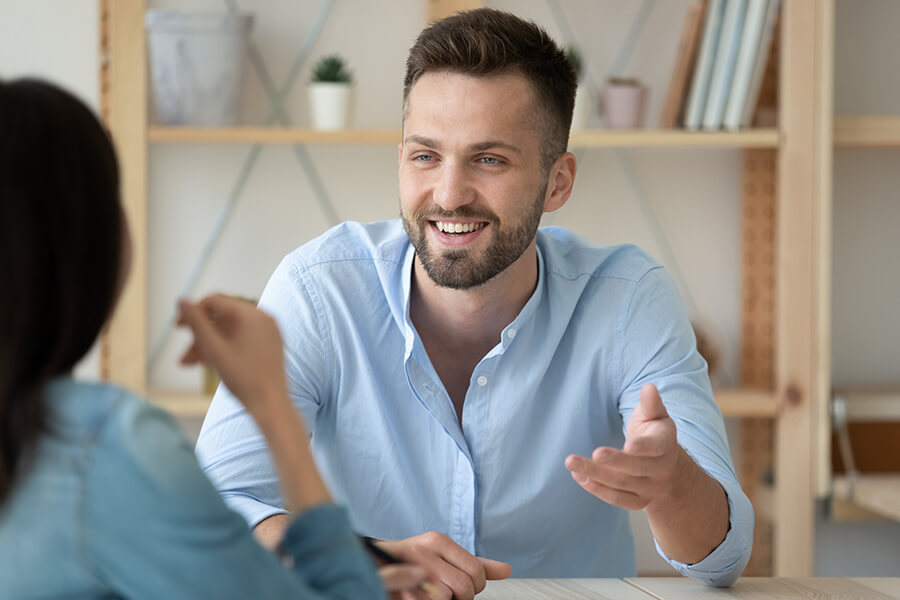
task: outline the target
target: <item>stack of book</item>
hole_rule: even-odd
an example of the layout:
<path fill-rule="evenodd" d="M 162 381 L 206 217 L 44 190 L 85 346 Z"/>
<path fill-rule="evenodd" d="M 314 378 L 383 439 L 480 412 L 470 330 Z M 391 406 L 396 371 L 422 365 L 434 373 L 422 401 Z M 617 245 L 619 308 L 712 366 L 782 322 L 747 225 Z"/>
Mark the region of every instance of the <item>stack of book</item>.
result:
<path fill-rule="evenodd" d="M 762 84 L 779 10 L 780 0 L 703 0 L 690 7 L 683 32 L 672 76 L 661 114 L 660 127 L 664 129 L 674 128 L 681 124 L 686 130 L 735 131 L 750 127 Z"/>

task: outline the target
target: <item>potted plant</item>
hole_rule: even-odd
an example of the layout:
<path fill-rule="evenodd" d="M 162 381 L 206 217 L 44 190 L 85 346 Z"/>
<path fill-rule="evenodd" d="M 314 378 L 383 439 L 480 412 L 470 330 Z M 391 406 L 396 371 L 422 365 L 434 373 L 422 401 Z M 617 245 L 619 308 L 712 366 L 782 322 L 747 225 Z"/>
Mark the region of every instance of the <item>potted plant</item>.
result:
<path fill-rule="evenodd" d="M 352 75 L 349 71 L 343 59 L 337 55 L 331 55 L 321 58 L 314 68 L 309 89 L 309 98 L 311 113 L 312 127 L 317 130 L 334 130 L 343 129 L 349 126 L 352 95 Z"/>
<path fill-rule="evenodd" d="M 574 131 L 585 129 L 591 112 L 591 100 L 589 95 L 589 91 L 583 81 L 583 61 L 579 50 L 574 46 L 568 46 L 565 50 L 566 57 L 571 65 L 576 75 L 578 85 L 576 93 L 571 129 Z"/>

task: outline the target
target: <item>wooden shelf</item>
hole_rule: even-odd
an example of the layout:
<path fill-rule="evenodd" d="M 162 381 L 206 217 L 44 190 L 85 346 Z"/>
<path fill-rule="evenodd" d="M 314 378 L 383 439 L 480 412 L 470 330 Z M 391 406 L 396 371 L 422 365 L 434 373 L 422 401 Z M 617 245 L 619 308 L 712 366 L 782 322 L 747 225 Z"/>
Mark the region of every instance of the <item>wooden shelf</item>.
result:
<path fill-rule="evenodd" d="M 570 146 L 575 147 L 693 147 L 776 148 L 779 144 L 779 132 L 775 129 L 762 129 L 758 130 L 747 130 L 734 133 L 728 132 L 690 132 L 682 130 L 588 130 L 573 132 L 570 137 Z"/>
<path fill-rule="evenodd" d="M 346 145 L 350 144 L 367 145 L 377 145 L 396 144 L 400 142 L 400 132 L 396 130 L 353 130 L 321 131 L 306 129 L 274 127 L 228 127 L 224 128 L 184 127 L 159 127 L 151 126 L 148 131 L 148 139 L 152 143 L 197 144 L 327 144 Z"/>
<path fill-rule="evenodd" d="M 887 421 L 900 421 L 900 389 L 894 388 L 853 388 L 843 389 L 839 388 L 834 391 L 834 397 L 840 397 L 846 400 L 847 417 L 848 421 L 864 421 L 868 422 Z"/>
<path fill-rule="evenodd" d="M 374 145 L 398 144 L 400 140 L 400 132 L 396 130 L 359 130 L 317 131 L 308 129 L 269 127 L 240 127 L 218 128 L 184 127 L 165 127 L 151 126 L 148 131 L 149 141 L 153 143 L 187 144 L 299 144 Z M 570 139 L 570 147 L 693 147 L 776 148 L 779 142 L 779 133 L 774 129 L 741 131 L 737 133 L 719 132 L 688 132 L 677 130 L 589 130 L 573 132 Z"/>
<path fill-rule="evenodd" d="M 212 398 L 212 395 L 196 391 L 166 390 L 150 390 L 147 394 L 147 399 L 153 404 L 161 408 L 176 417 L 201 417 L 205 416 Z"/>
<path fill-rule="evenodd" d="M 835 117 L 833 139 L 835 147 L 864 148 L 893 147 L 900 147 L 900 117 L 890 116 L 860 116 L 846 117 Z"/>
<path fill-rule="evenodd" d="M 721 389 L 714 392 L 717 404 L 725 417 L 774 417 L 776 413 L 776 405 L 774 396 L 771 392 L 764 390 L 742 389 Z M 149 401 L 177 417 L 201 417 L 205 415 L 213 396 L 195 391 L 165 390 L 150 390 L 147 395 Z"/>
<path fill-rule="evenodd" d="M 735 388 L 733 389 L 722 389 L 714 390 L 714 397 L 724 417 L 745 417 L 774 418 L 777 413 L 777 405 L 774 393 L 768 390 Z"/>
<path fill-rule="evenodd" d="M 852 496 L 850 492 L 850 483 L 847 476 L 834 477 L 834 498 L 854 504 L 866 511 L 877 514 L 895 521 L 900 521 L 900 474 L 868 474 L 866 475 L 858 475 L 855 479 Z"/>

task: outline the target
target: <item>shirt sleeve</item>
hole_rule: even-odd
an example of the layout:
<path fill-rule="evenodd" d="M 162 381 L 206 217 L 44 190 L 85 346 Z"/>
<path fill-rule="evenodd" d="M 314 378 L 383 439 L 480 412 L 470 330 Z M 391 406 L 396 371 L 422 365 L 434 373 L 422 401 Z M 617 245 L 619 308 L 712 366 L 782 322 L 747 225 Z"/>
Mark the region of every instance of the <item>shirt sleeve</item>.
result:
<path fill-rule="evenodd" d="M 754 515 L 752 506 L 737 480 L 728 445 L 722 416 L 713 398 L 706 362 L 697 350 L 695 337 L 674 283 L 662 267 L 656 267 L 647 272 L 637 283 L 633 294 L 624 308 L 619 330 L 622 342 L 621 378 L 624 386 L 619 399 L 619 411 L 625 425 L 638 402 L 641 387 L 648 382 L 657 386 L 667 411 L 676 424 L 678 442 L 698 465 L 722 486 L 727 496 L 729 511 L 729 529 L 723 542 L 699 563 L 689 565 L 670 559 L 656 543 L 657 552 L 680 573 L 710 585 L 729 586 L 736 580 L 748 562 L 752 547 Z"/>
<path fill-rule="evenodd" d="M 251 527 L 272 515 L 286 513 L 276 472 L 265 439 L 241 403 L 222 383 L 212 401 L 199 435 L 195 450 L 199 463 L 228 506 L 243 516 Z M 314 436 L 316 416 L 327 393 L 326 374 L 331 372 L 331 347 L 323 320 L 320 316 L 318 297 L 308 291 L 312 286 L 303 269 L 294 262 L 289 254 L 276 269 L 261 296 L 259 306 L 276 320 L 285 345 L 285 364 L 291 401 L 304 419 L 308 431 Z"/>
<path fill-rule="evenodd" d="M 102 429 L 88 462 L 85 495 L 85 522 L 82 535 L 88 562 L 98 578 L 117 594 L 131 598 L 302 598 L 312 600 L 328 598 L 385 598 L 384 593 L 372 563 L 353 534 L 343 508 L 322 504 L 299 515 L 287 530 L 282 545 L 294 564 L 288 569 L 273 555 L 260 546 L 241 517 L 228 509 L 200 470 L 189 445 L 166 414 L 137 400 L 119 409 Z"/>

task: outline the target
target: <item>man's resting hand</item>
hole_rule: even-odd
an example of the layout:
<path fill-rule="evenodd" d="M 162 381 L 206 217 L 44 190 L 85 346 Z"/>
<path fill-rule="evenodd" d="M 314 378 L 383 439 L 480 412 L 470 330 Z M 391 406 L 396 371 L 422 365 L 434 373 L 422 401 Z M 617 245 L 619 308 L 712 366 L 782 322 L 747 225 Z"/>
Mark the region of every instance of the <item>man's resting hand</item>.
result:
<path fill-rule="evenodd" d="M 386 551 L 409 563 L 422 565 L 438 582 L 436 586 L 441 593 L 434 600 L 471 600 L 484 589 L 487 580 L 507 579 L 511 572 L 511 566 L 506 563 L 472 555 L 448 537 L 436 532 L 428 532 L 421 535 L 397 541 L 382 541 L 376 542 Z M 412 598 L 416 596 L 403 596 Z"/>

